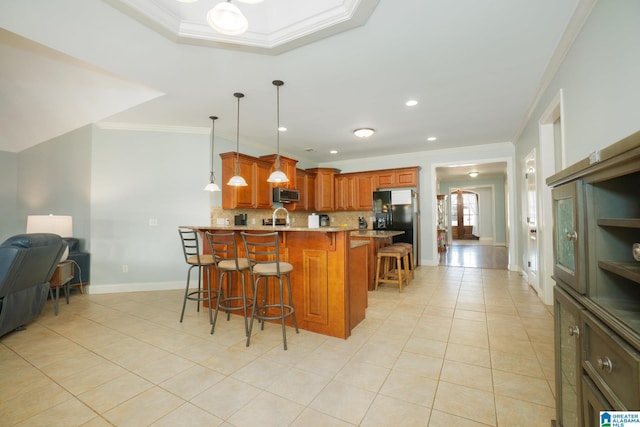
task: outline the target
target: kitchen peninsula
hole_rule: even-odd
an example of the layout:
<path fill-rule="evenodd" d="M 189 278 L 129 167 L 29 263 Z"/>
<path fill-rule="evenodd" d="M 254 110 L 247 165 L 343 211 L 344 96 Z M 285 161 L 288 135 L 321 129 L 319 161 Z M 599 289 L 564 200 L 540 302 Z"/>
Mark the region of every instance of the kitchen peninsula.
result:
<path fill-rule="evenodd" d="M 346 338 L 351 334 L 351 330 L 365 317 L 369 277 L 369 247 L 366 241 L 351 240 L 351 233 L 355 230 L 347 227 L 330 227 L 314 228 L 290 226 L 274 226 L 250 225 L 246 226 L 185 226 L 203 234 L 207 231 L 214 233 L 235 231 L 241 257 L 244 251 L 240 232 L 270 232 L 277 231 L 279 235 L 281 260 L 291 263 L 294 268 L 291 277 L 292 295 L 299 325 L 301 329 L 341 338 Z"/>

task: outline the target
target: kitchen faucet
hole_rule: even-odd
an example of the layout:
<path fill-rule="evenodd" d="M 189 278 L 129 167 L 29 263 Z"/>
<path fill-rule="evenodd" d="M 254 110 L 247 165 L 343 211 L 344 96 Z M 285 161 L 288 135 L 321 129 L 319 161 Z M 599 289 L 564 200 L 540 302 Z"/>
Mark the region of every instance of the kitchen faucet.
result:
<path fill-rule="evenodd" d="M 290 224 L 290 220 L 289 213 L 287 209 L 283 207 L 278 207 L 273 211 L 272 218 L 272 226 L 275 226 L 276 224 L 276 216 L 278 211 L 283 210 L 286 214 L 286 226 L 289 226 Z"/>

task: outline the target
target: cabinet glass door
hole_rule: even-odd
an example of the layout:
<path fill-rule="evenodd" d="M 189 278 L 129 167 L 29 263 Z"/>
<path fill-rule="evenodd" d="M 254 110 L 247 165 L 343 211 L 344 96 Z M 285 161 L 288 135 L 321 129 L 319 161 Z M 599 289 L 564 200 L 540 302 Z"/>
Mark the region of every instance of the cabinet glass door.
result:
<path fill-rule="evenodd" d="M 579 257 L 584 253 L 581 249 L 583 237 L 580 232 L 584 229 L 581 225 L 581 211 L 579 195 L 580 182 L 576 181 L 553 189 L 554 229 L 554 275 L 581 293 L 585 292 L 586 287 L 581 272 L 584 268 L 584 263 Z"/>

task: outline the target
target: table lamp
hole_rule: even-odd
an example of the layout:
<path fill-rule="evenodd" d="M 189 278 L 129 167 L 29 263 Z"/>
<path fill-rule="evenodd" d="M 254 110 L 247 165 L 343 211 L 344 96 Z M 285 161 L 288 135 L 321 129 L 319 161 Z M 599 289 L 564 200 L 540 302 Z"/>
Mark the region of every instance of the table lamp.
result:
<path fill-rule="evenodd" d="M 50 233 L 59 235 L 61 237 L 72 237 L 73 231 L 72 220 L 72 216 L 58 215 L 48 215 L 29 215 L 27 219 L 26 233 Z M 67 246 L 59 262 L 65 261 L 68 257 L 69 249 Z"/>

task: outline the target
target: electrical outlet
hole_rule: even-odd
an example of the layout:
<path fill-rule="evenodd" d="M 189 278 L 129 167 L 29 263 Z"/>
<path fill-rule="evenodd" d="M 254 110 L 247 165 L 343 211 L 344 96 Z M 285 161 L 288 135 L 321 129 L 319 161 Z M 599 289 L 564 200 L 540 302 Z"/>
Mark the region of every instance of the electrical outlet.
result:
<path fill-rule="evenodd" d="M 225 225 L 225 218 L 216 218 L 216 225 L 220 226 Z"/>
<path fill-rule="evenodd" d="M 158 226 L 158 219 L 156 218 L 150 218 L 149 221 L 149 226 Z"/>
<path fill-rule="evenodd" d="M 122 273 L 128 273 L 128 265 L 124 264 L 121 267 Z"/>

